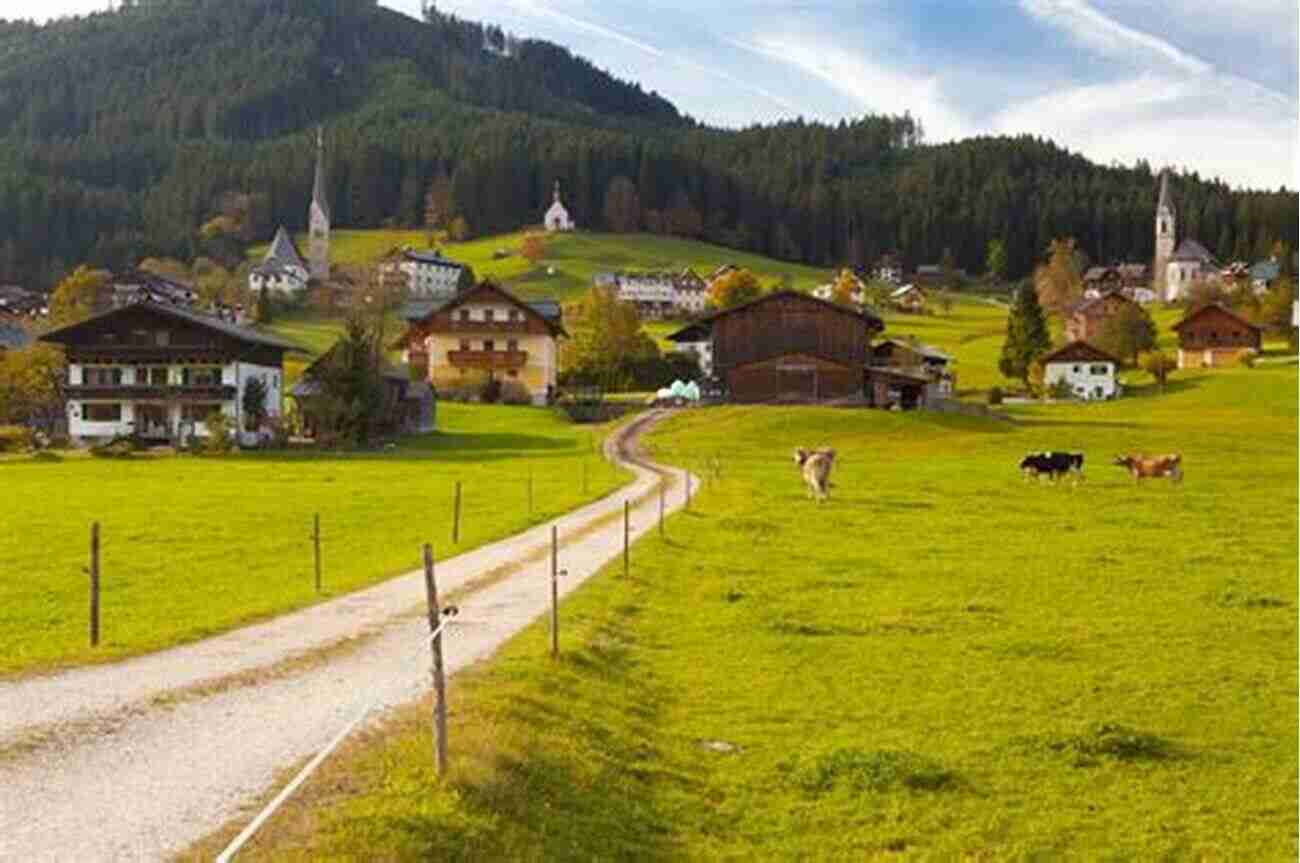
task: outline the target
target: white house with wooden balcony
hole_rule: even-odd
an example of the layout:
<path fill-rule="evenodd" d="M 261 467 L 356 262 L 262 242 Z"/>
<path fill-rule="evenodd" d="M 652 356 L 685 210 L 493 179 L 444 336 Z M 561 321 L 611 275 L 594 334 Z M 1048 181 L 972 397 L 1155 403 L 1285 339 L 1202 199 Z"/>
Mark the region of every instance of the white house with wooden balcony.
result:
<path fill-rule="evenodd" d="M 527 389 L 534 404 L 544 405 L 556 387 L 559 362 L 558 339 L 565 337 L 559 304 L 550 300 L 523 302 L 496 284 L 486 281 L 448 300 L 409 304 L 403 314 L 409 326 L 399 342 L 410 365 L 427 367 L 428 380 L 435 388 L 460 385 L 474 379 L 516 381 Z"/>
<path fill-rule="evenodd" d="M 265 384 L 267 416 L 279 416 L 283 393 L 283 354 L 297 346 L 217 317 L 174 306 L 145 301 L 117 308 L 82 322 L 48 332 L 40 340 L 64 346 L 68 362 L 67 411 L 70 437 L 78 444 L 92 444 L 128 434 L 160 442 L 175 442 L 208 435 L 205 420 L 216 411 L 230 417 L 241 431 L 247 430 L 241 398 L 254 378 Z"/>
<path fill-rule="evenodd" d="M 400 272 L 407 275 L 408 296 L 414 300 L 447 300 L 453 297 L 461 290 L 471 286 L 472 273 L 465 265 L 445 257 L 436 250 L 418 251 L 407 248 L 392 254 L 378 266 L 380 271 L 385 273 Z"/>

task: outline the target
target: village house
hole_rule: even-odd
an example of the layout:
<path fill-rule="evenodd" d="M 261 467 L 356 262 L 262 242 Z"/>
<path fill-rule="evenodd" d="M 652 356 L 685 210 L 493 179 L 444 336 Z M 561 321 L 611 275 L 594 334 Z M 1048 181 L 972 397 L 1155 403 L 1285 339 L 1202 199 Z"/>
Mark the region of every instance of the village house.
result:
<path fill-rule="evenodd" d="M 1124 307 L 1137 305 L 1134 301 L 1128 297 L 1119 288 L 1111 288 L 1101 295 L 1090 299 L 1086 298 L 1076 304 L 1067 313 L 1065 324 L 1066 337 L 1072 341 L 1095 341 L 1101 333 L 1106 322 L 1120 312 Z"/>
<path fill-rule="evenodd" d="M 1250 281 L 1253 290 L 1257 295 L 1265 293 L 1279 277 L 1281 272 L 1281 267 L 1275 256 L 1271 258 L 1257 262 L 1249 268 L 1247 275 Z"/>
<path fill-rule="evenodd" d="M 880 258 L 870 272 L 870 277 L 878 281 L 896 285 L 901 284 L 904 273 L 904 267 L 901 259 L 896 253 L 887 253 Z"/>
<path fill-rule="evenodd" d="M 855 311 L 794 290 L 774 292 L 751 302 L 713 313 L 667 337 L 678 344 L 710 343 L 712 374 L 723 381 L 733 402 L 760 402 L 778 400 L 820 401 L 862 396 L 871 335 L 883 331 L 883 323 L 873 313 Z"/>
<path fill-rule="evenodd" d="M 1185 238 L 1172 255 L 1166 271 L 1166 287 L 1165 300 L 1171 302 L 1185 298 L 1192 287 L 1198 284 L 1217 281 L 1220 269 L 1215 265 L 1213 257 L 1205 247 L 1195 240 Z"/>
<path fill-rule="evenodd" d="M 407 281 L 407 293 L 412 300 L 450 299 L 460 291 L 472 287 L 472 273 L 465 265 L 445 257 L 438 250 L 415 251 L 408 248 L 391 253 L 378 267 L 381 275 L 405 274 Z"/>
<path fill-rule="evenodd" d="M 527 390 L 534 404 L 545 405 L 553 394 L 557 380 L 559 360 L 558 339 L 566 336 L 559 304 L 551 300 L 523 302 L 498 285 L 486 281 L 447 300 L 409 304 L 403 315 L 409 326 L 399 342 L 410 365 L 425 369 L 425 377 L 436 388 L 460 385 L 477 376 L 499 381 L 516 381 Z"/>
<path fill-rule="evenodd" d="M 569 213 L 562 203 L 559 180 L 557 179 L 554 186 L 553 197 L 553 203 L 544 215 L 544 221 L 545 229 L 549 232 L 566 232 L 574 230 L 576 226 L 570 217 Z"/>
<path fill-rule="evenodd" d="M 956 376 L 950 369 L 952 357 L 936 348 L 913 340 L 887 339 L 872 345 L 868 373 L 872 402 L 884 406 L 895 403 L 907 408 L 932 404 L 939 400 L 951 397 L 955 390 Z M 923 381 L 924 385 L 919 392 L 915 390 L 915 380 Z"/>
<path fill-rule="evenodd" d="M 897 310 L 908 313 L 923 313 L 926 307 L 927 295 L 924 289 L 914 284 L 905 284 L 894 290 L 889 296 L 889 301 Z"/>
<path fill-rule="evenodd" d="M 1074 397 L 1084 400 L 1114 399 L 1120 392 L 1116 377 L 1120 363 L 1118 359 L 1084 341 L 1075 340 L 1039 359 L 1044 371 L 1044 384 L 1049 388 L 1065 383 Z"/>
<path fill-rule="evenodd" d="M 110 275 L 108 287 L 111 304 L 115 309 L 142 302 L 186 308 L 192 308 L 198 300 L 198 293 L 191 285 L 145 270 L 134 269 Z"/>
<path fill-rule="evenodd" d="M 33 318 L 48 316 L 48 300 L 43 294 L 23 288 L 17 285 L 0 285 L 0 319 L 9 318 Z"/>
<path fill-rule="evenodd" d="M 1178 368 L 1207 368 L 1232 364 L 1245 351 L 1259 351 L 1262 341 L 1262 330 L 1216 302 L 1191 311 L 1171 327 L 1179 336 Z"/>
<path fill-rule="evenodd" d="M 683 269 L 675 278 L 676 295 L 675 300 L 679 312 L 689 316 L 696 316 L 702 314 L 706 311 L 708 303 L 708 286 L 703 278 L 698 275 L 689 265 Z"/>
<path fill-rule="evenodd" d="M 381 434 L 422 433 L 433 430 L 435 419 L 435 397 L 432 387 L 425 381 L 412 379 L 409 372 L 402 369 L 386 368 L 381 371 L 384 398 L 376 418 L 376 427 Z M 340 343 L 336 342 L 333 346 L 306 368 L 289 393 L 297 407 L 301 433 L 308 438 L 318 438 L 324 419 L 321 399 L 325 391 L 321 378 L 331 363 L 336 362 Z"/>
<path fill-rule="evenodd" d="M 812 290 L 812 295 L 820 300 L 833 301 L 836 281 L 847 276 L 851 281 L 851 288 L 849 296 L 849 301 L 857 305 L 865 305 L 867 300 L 866 285 L 857 274 L 845 268 L 837 276 L 835 281 L 830 282 L 819 285 Z"/>
<path fill-rule="evenodd" d="M 67 407 L 69 434 L 76 443 L 92 443 L 132 434 L 148 441 L 182 441 L 207 435 L 205 418 L 220 411 L 244 429 L 242 397 L 251 380 L 258 377 L 266 387 L 266 414 L 277 417 L 281 412 L 283 353 L 297 348 L 290 343 L 219 318 L 177 306 L 144 300 L 44 334 L 40 340 L 63 345 L 68 361 Z"/>
<path fill-rule="evenodd" d="M 671 317 L 677 309 L 677 293 L 676 280 L 673 274 L 665 272 L 643 272 L 639 273 L 619 273 L 616 278 L 616 290 L 618 299 L 634 305 L 643 318 L 656 319 Z"/>
<path fill-rule="evenodd" d="M 249 288 L 256 295 L 265 291 L 282 297 L 294 296 L 307 287 L 309 274 L 307 266 L 286 229 L 280 225 L 262 261 L 249 272 Z"/>

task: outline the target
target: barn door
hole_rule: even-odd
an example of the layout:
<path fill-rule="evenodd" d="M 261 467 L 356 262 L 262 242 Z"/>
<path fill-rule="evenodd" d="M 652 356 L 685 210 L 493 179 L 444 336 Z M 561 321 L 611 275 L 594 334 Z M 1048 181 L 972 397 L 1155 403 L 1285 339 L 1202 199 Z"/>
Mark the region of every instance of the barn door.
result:
<path fill-rule="evenodd" d="M 817 371 L 815 366 L 809 365 L 783 365 L 778 368 L 778 393 L 784 397 L 794 397 L 806 399 L 813 399 L 817 397 Z"/>

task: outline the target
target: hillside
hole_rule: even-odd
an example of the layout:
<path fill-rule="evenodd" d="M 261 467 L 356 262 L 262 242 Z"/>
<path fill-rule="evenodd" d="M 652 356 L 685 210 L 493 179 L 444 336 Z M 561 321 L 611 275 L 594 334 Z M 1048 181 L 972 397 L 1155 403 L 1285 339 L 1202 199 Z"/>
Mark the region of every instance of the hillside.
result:
<path fill-rule="evenodd" d="M 1095 260 L 1150 259 L 1156 178 L 1149 166 L 1100 166 L 1041 139 L 1021 135 L 927 146 L 911 116 L 869 116 L 835 125 L 790 121 L 736 131 L 701 127 L 653 92 L 613 78 L 561 47 L 530 39 L 507 44 L 497 28 L 434 14 L 424 23 L 363 0 L 161 0 L 132 8 L 46 24 L 0 23 L 0 278 L 47 287 L 76 262 L 121 268 L 149 255 L 188 258 L 229 253 L 195 231 L 242 194 L 241 241 L 265 240 L 279 223 L 301 228 L 311 185 L 314 127 L 326 126 L 328 192 L 336 228 L 418 226 L 425 218 L 425 193 L 440 183 L 445 199 L 439 217 L 463 216 L 477 235 L 506 232 L 537 220 L 558 178 L 570 210 L 582 228 L 648 229 L 817 266 L 866 262 L 895 249 L 911 264 L 937 261 L 947 249 L 964 269 L 981 272 L 989 240 L 1005 242 L 1010 278 L 1027 274 L 1050 239 L 1070 234 Z M 1276 241 L 1297 242 L 1297 198 L 1292 192 L 1244 192 L 1191 174 L 1174 183 L 1182 230 L 1226 258 L 1256 258 Z"/>

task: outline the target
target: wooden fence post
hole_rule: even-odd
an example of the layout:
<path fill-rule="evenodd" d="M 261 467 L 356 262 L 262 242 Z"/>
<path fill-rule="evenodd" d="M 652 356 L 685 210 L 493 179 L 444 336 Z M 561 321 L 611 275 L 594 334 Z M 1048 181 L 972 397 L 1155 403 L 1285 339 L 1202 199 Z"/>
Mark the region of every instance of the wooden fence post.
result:
<path fill-rule="evenodd" d="M 460 535 L 461 505 L 461 481 L 455 482 L 454 509 L 452 539 L 454 544 L 458 544 Z"/>
<path fill-rule="evenodd" d="M 558 527 L 553 524 L 551 536 L 551 655 L 553 659 L 558 657 L 558 629 L 559 625 L 558 606 Z"/>
<path fill-rule="evenodd" d="M 313 540 L 314 552 L 315 592 L 320 595 L 322 588 L 321 544 L 320 521 L 320 514 L 315 512 L 314 517 Z"/>
<path fill-rule="evenodd" d="M 629 574 L 630 534 L 630 502 L 625 499 L 624 512 L 624 544 L 623 542 L 624 573 L 625 577 Z"/>
<path fill-rule="evenodd" d="M 447 765 L 446 702 L 442 633 L 438 631 L 443 622 L 438 599 L 432 548 L 430 544 L 424 544 L 423 551 L 428 621 L 431 634 L 437 632 L 431 639 L 432 673 L 434 692 L 434 743 L 437 773 L 441 776 L 445 774 Z"/>
<path fill-rule="evenodd" d="M 93 648 L 98 645 L 100 638 L 100 526 L 98 522 L 93 522 L 91 528 L 89 575 L 90 582 L 89 599 L 89 633 L 90 643 Z"/>

